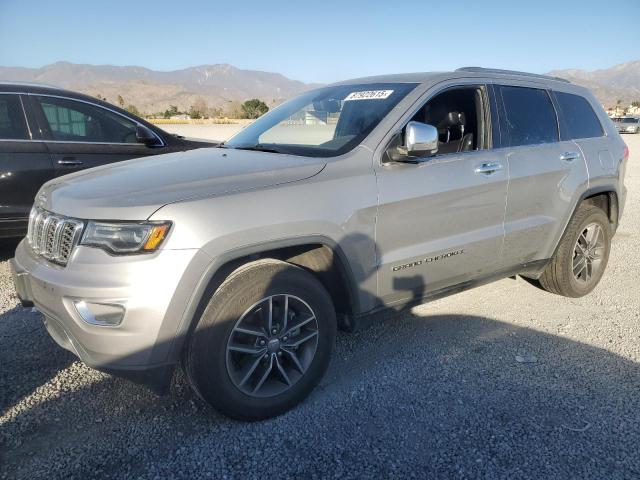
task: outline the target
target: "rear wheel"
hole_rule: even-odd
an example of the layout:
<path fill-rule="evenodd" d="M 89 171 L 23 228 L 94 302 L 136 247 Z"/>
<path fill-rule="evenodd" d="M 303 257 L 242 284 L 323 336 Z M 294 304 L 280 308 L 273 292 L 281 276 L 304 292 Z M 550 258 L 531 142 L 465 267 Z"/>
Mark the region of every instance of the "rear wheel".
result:
<path fill-rule="evenodd" d="M 609 256 L 611 240 L 611 230 L 608 218 L 600 208 L 590 205 L 581 205 L 571 220 L 554 256 L 543 272 L 539 280 L 540 285 L 547 291 L 569 297 L 581 297 L 591 292 L 599 282 L 605 270 Z"/>
<path fill-rule="evenodd" d="M 185 370 L 193 387 L 204 400 L 231 417 L 248 420 L 263 419 L 283 413 L 305 398 L 320 380 L 328 365 L 336 333 L 336 316 L 331 299 L 322 285 L 313 275 L 299 267 L 276 260 L 261 260 L 246 265 L 233 272 L 214 294 L 203 314 L 189 342 L 185 360 Z"/>

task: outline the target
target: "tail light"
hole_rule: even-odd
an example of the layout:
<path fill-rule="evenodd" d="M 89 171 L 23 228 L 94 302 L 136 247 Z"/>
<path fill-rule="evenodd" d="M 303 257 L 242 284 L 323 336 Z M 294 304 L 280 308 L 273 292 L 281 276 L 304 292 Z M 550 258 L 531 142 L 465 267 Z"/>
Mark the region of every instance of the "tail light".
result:
<path fill-rule="evenodd" d="M 623 159 L 624 161 L 628 160 L 629 154 L 629 149 L 627 145 L 625 143 L 623 151 Z"/>

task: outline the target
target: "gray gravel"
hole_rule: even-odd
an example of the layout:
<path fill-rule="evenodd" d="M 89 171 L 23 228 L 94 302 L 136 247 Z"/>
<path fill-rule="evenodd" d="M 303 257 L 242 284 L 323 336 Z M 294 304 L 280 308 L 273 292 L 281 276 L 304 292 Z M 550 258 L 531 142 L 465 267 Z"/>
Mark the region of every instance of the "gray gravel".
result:
<path fill-rule="evenodd" d="M 7 261 L 15 244 L 0 247 L 0 478 L 195 478 L 331 477 L 508 478 L 640 478 L 640 298 L 637 285 L 640 261 L 640 136 L 625 137 L 633 152 L 626 181 L 630 191 L 624 221 L 614 241 L 608 272 L 596 292 L 582 299 L 567 299 L 547 294 L 520 280 L 508 279 L 414 309 L 411 313 L 393 317 L 356 334 L 340 334 L 330 371 L 311 397 L 296 409 L 276 419 L 250 424 L 230 421 L 196 400 L 179 374 L 167 396 L 157 397 L 142 388 L 87 368 L 48 339 L 39 315 L 19 307 L 10 284 Z"/>

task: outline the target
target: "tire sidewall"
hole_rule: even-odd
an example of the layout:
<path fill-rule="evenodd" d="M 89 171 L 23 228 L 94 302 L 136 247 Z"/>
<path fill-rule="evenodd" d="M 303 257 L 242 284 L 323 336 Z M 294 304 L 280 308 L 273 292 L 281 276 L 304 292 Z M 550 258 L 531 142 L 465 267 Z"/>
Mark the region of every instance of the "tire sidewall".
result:
<path fill-rule="evenodd" d="M 264 418 L 277 415 L 291 408 L 305 398 L 320 380 L 328 365 L 336 336 L 336 318 L 331 298 L 322 285 L 313 275 L 299 267 L 279 261 L 255 263 L 230 276 L 212 297 L 190 339 L 188 357 L 188 372 L 201 397 L 230 416 L 247 420 Z M 235 386 L 228 373 L 226 363 L 226 349 L 228 340 L 236 323 L 249 307 L 265 297 L 278 294 L 290 294 L 302 299 L 312 308 L 318 323 L 318 342 L 314 359 L 305 373 L 291 388 L 276 396 L 259 398 L 246 395 Z"/>

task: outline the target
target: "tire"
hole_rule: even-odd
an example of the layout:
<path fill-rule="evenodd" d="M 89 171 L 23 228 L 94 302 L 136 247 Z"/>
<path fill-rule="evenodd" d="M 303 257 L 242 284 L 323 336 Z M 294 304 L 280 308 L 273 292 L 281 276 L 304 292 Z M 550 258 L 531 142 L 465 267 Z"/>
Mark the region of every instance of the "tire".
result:
<path fill-rule="evenodd" d="M 260 420 L 282 414 L 306 398 L 320 380 L 327 369 L 335 341 L 337 326 L 336 316 L 332 300 L 323 286 L 312 274 L 301 268 L 278 260 L 266 259 L 249 263 L 237 269 L 224 281 L 211 298 L 189 340 L 184 358 L 185 371 L 191 385 L 201 398 L 227 416 L 242 420 Z M 272 318 L 270 332 L 266 331 L 269 324 L 269 310 Z M 269 333 L 277 329 L 277 335 Z"/>
<path fill-rule="evenodd" d="M 599 282 L 606 268 L 609 256 L 611 243 L 611 228 L 607 216 L 603 210 L 592 205 L 582 204 L 570 221 L 554 255 L 539 279 L 540 286 L 547 291 L 553 293 L 568 297 L 581 297 L 591 292 Z M 596 244 L 590 246 L 585 250 L 588 236 L 594 239 L 597 235 Z M 584 259 L 583 251 L 591 251 L 589 257 L 594 256 L 593 260 Z"/>

